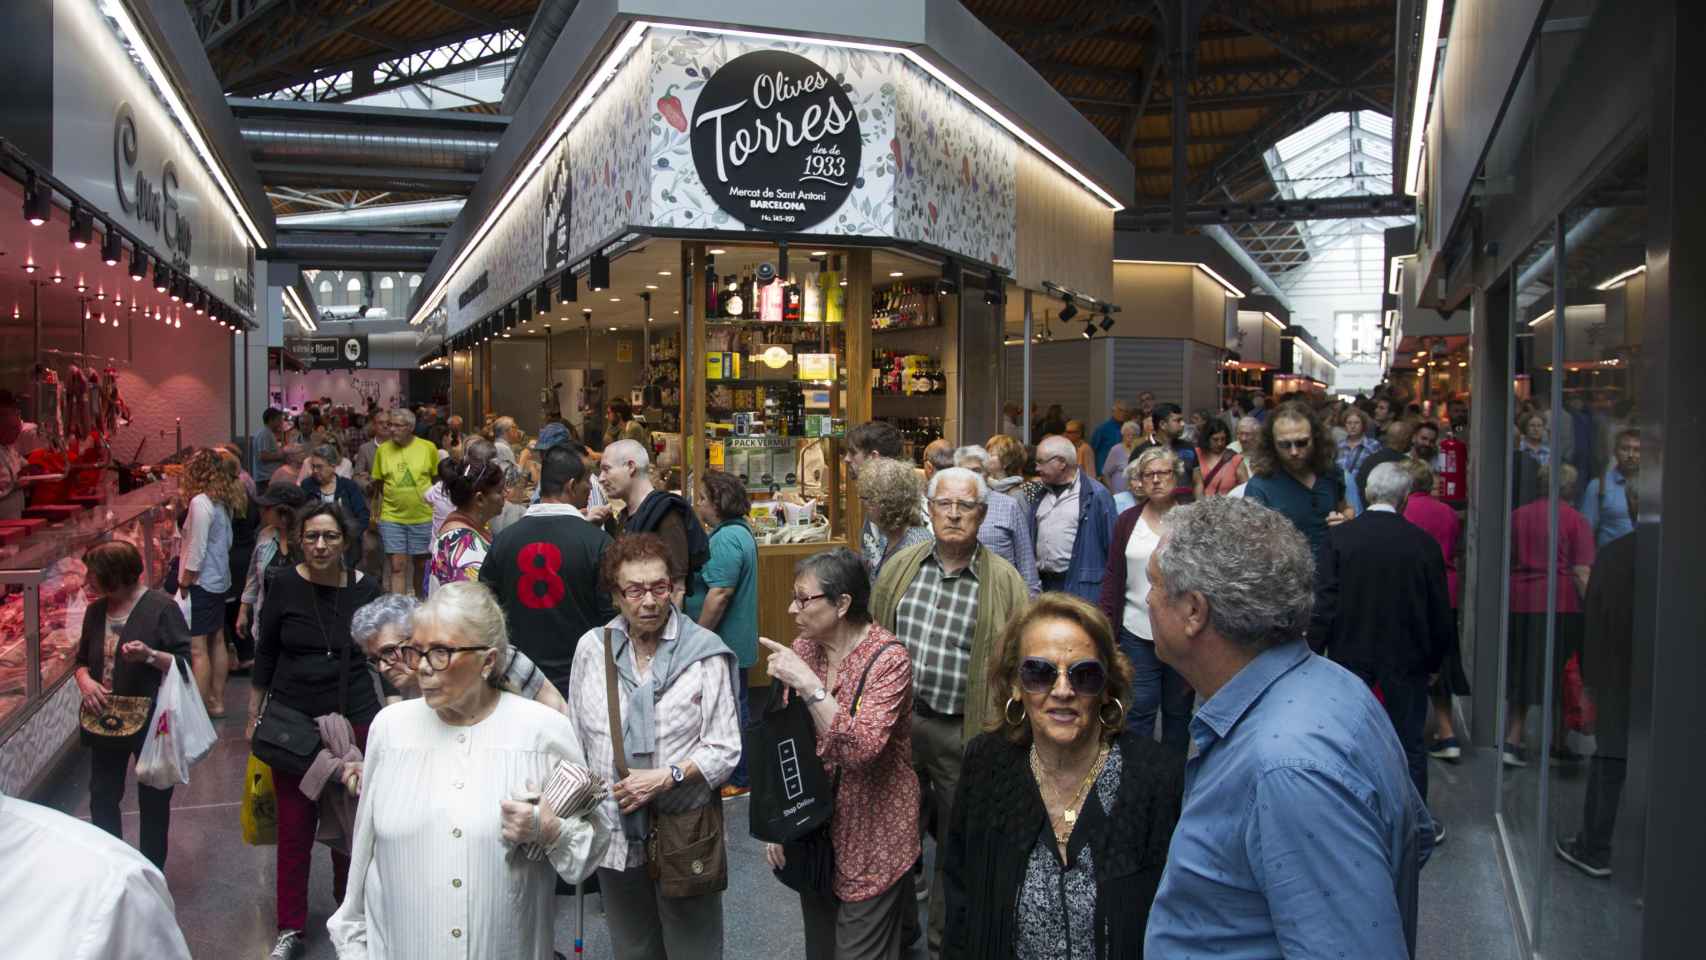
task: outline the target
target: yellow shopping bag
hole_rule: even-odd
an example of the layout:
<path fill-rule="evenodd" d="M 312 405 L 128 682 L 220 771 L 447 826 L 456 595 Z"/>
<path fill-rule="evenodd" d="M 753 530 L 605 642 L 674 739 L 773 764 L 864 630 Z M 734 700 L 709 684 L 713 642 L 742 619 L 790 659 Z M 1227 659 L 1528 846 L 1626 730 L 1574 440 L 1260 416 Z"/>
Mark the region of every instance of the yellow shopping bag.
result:
<path fill-rule="evenodd" d="M 243 795 L 240 806 L 240 815 L 244 842 L 250 845 L 272 845 L 277 843 L 277 819 L 276 800 L 270 767 L 252 755 L 248 758 Z"/>

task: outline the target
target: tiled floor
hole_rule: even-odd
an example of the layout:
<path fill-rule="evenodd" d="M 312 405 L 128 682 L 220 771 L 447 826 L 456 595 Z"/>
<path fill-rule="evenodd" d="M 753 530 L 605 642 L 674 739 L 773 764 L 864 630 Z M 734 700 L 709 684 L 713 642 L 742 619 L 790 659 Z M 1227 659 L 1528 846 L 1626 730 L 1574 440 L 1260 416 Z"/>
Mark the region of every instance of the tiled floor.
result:
<path fill-rule="evenodd" d="M 242 844 L 236 804 L 248 751 L 238 719 L 221 724 L 221 741 L 192 774 L 193 782 L 174 793 L 168 878 L 182 926 L 197 960 L 262 960 L 274 936 L 273 851 Z M 1435 811 L 1449 823 L 1451 836 L 1423 872 L 1419 956 L 1428 960 L 1504 960 L 1516 957 L 1498 873 L 1491 821 L 1485 809 L 1496 755 L 1476 752 L 1457 765 L 1434 764 L 1432 794 Z M 803 953 L 800 914 L 795 899 L 768 874 L 759 845 L 738 828 L 744 819 L 744 800 L 729 805 L 731 885 L 724 899 L 726 956 L 734 960 L 799 957 Z M 88 773 L 85 757 L 65 766 L 41 801 L 86 818 Z M 316 855 L 310 898 L 311 924 L 321 923 L 333 910 L 328 856 L 321 848 Z M 596 896 L 587 898 L 586 957 L 612 956 Z M 575 921 L 573 899 L 560 899 L 557 946 L 572 957 Z M 321 929 L 300 956 L 309 960 L 331 960 L 333 953 Z M 131 786 L 124 808 L 127 840 L 136 841 L 135 785 Z M 236 681 L 226 698 L 233 705 L 246 703 L 247 685 Z M 925 957 L 920 945 L 908 960 Z"/>

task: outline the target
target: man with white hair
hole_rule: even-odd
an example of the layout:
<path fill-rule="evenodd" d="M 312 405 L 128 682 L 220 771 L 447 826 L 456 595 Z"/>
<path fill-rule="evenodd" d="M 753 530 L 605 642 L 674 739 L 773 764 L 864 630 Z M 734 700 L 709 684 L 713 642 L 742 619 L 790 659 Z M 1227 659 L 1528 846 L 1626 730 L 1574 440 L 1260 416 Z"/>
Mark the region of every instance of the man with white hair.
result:
<path fill-rule="evenodd" d="M 1403 515 L 1413 479 L 1400 463 L 1384 463 L 1370 472 L 1367 486 L 1368 506 L 1359 518 L 1330 528 L 1317 577 L 1317 603 L 1310 644 L 1377 690 L 1404 752 L 1417 793 L 1425 800 L 1428 789 L 1424 731 L 1428 709 L 1428 686 L 1457 640 L 1442 552 L 1431 536 Z M 1438 828 L 1437 840 L 1443 840 L 1443 828 Z"/>
<path fill-rule="evenodd" d="M 492 423 L 492 432 L 493 442 L 497 452 L 496 458 L 498 462 L 511 466 L 517 464 L 517 457 L 513 446 L 521 441 L 523 435 L 512 417 L 500 416 Z"/>
<path fill-rule="evenodd" d="M 625 504 L 620 526 L 624 533 L 655 533 L 663 539 L 671 558 L 671 576 L 681 580 L 685 595 L 677 595 L 677 601 L 690 618 L 697 620 L 707 589 L 697 574 L 710 555 L 708 537 L 687 501 L 679 494 L 655 488 L 650 472 L 650 458 L 644 446 L 635 440 L 623 439 L 611 443 L 604 449 L 599 464 L 598 479 L 606 495 Z"/>
<path fill-rule="evenodd" d="M 1432 849 L 1432 820 L 1406 773 L 1404 753 L 1377 699 L 1356 675 L 1311 652 L 1303 637 L 1312 609 L 1312 549 L 1288 518 L 1252 500 L 1214 497 L 1169 511 L 1160 543 L 1148 562 L 1150 620 L 1159 659 L 1176 669 L 1204 701 L 1189 726 L 1195 754 L 1186 762 L 1186 792 L 1146 931 L 1145 956 L 1334 957 L 1398 960 L 1414 956 L 1420 870 Z"/>
<path fill-rule="evenodd" d="M 1238 419 L 1234 425 L 1235 440 L 1227 448 L 1247 458 L 1255 451 L 1262 426 L 1261 422 L 1251 416 L 1245 416 Z"/>
<path fill-rule="evenodd" d="M 1116 517 L 1112 496 L 1103 485 L 1079 468 L 1076 445 L 1064 436 L 1047 436 L 1039 443 L 1036 455 L 1038 476 L 1047 489 L 1031 509 L 1032 525 L 1036 532 L 1037 563 L 1042 590 L 1069 592 L 1093 604 L 1099 601 L 1100 587 Z"/>
<path fill-rule="evenodd" d="M 1006 624 L 1029 602 L 1026 584 L 1012 565 L 980 545 L 977 534 L 987 512 L 988 488 L 981 474 L 955 466 L 935 473 L 926 489 L 934 538 L 902 549 L 885 561 L 873 590 L 870 609 L 874 619 L 906 645 L 913 664 L 914 696 L 912 719 L 913 766 L 919 770 L 933 798 L 940 843 L 952 818 L 952 802 L 957 788 L 965 742 L 982 732 L 990 697 L 986 686 L 987 666 Z M 932 956 L 940 956 L 946 913 L 942 856 L 937 856 L 930 896 L 928 945 Z"/>
<path fill-rule="evenodd" d="M 977 533 L 979 543 L 1013 565 L 1024 579 L 1030 596 L 1034 598 L 1041 588 L 1036 566 L 1036 556 L 1027 513 L 1017 499 L 1006 493 L 989 489 L 986 504 L 986 513 Z M 984 446 L 970 445 L 952 451 L 953 465 L 968 470 L 987 480 L 985 465 L 990 456 Z M 928 496 L 926 496 L 926 512 L 928 516 Z"/>

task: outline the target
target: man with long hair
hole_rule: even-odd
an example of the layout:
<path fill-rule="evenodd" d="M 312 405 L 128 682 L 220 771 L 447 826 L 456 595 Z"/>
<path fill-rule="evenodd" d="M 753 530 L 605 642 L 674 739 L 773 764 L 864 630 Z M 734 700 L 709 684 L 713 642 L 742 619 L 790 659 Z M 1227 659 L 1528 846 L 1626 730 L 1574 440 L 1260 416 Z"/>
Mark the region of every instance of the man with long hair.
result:
<path fill-rule="evenodd" d="M 1345 477 L 1336 462 L 1336 448 L 1329 430 L 1308 405 L 1289 400 L 1266 418 L 1259 435 L 1245 496 L 1286 516 L 1307 538 L 1318 561 L 1326 541 L 1327 527 L 1348 520 L 1354 515 L 1346 503 Z"/>

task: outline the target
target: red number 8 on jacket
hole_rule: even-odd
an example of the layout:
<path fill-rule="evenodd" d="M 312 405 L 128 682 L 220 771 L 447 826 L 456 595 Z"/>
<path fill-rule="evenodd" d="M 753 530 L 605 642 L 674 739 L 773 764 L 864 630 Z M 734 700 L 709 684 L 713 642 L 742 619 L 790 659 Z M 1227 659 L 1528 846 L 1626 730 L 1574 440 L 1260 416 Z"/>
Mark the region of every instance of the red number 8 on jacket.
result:
<path fill-rule="evenodd" d="M 547 542 L 536 542 L 523 547 L 518 553 L 517 558 L 521 573 L 517 586 L 518 601 L 530 609 L 540 610 L 552 608 L 562 601 L 565 594 L 565 586 L 559 574 L 563 557 L 557 546 Z"/>

